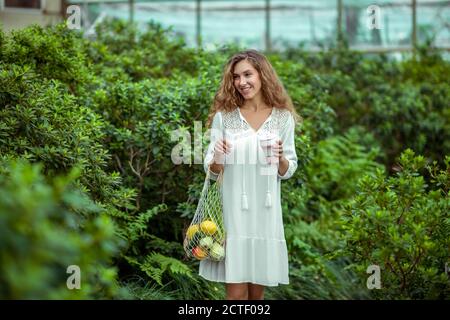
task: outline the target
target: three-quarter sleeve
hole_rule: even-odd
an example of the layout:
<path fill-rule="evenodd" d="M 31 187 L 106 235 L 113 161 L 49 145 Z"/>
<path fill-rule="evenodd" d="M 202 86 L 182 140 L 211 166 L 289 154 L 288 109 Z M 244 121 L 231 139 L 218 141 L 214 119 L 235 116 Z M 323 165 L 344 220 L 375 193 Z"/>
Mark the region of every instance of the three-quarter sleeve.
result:
<path fill-rule="evenodd" d="M 221 112 L 218 112 L 214 115 L 211 127 L 210 136 L 210 141 L 204 159 L 204 170 L 206 174 L 209 169 L 209 166 L 213 160 L 214 154 L 214 147 L 216 143 L 223 135 L 223 131 L 222 116 Z M 210 179 L 217 180 L 218 175 L 210 170 Z"/>
<path fill-rule="evenodd" d="M 290 112 L 285 125 L 281 129 L 281 139 L 283 143 L 283 149 L 284 157 L 288 160 L 289 164 L 288 168 L 284 175 L 277 174 L 280 179 L 284 180 L 289 178 L 293 175 L 297 168 L 298 164 L 297 162 L 298 160 L 295 147 L 295 138 L 294 140 L 295 132 L 295 122 L 293 117 Z"/>

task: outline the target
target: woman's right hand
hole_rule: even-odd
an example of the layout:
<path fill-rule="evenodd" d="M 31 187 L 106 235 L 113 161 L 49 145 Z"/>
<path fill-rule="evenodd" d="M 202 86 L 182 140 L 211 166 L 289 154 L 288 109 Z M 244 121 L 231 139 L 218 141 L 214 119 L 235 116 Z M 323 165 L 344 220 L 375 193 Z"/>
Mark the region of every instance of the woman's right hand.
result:
<path fill-rule="evenodd" d="M 231 152 L 231 148 L 232 146 L 230 142 L 225 139 L 219 139 L 216 143 L 214 149 L 214 158 L 213 156 L 214 161 L 212 162 L 219 164 L 224 164 L 225 155 L 230 153 Z"/>

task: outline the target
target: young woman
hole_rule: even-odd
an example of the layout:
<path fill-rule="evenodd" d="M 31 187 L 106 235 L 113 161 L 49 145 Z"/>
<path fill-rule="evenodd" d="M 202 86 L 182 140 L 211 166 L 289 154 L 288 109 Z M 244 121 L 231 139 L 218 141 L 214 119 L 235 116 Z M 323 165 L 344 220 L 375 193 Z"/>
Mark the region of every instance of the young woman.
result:
<path fill-rule="evenodd" d="M 297 168 L 297 158 L 294 140 L 294 131 L 296 122 L 303 119 L 295 112 L 292 102 L 267 58 L 256 50 L 249 50 L 235 54 L 230 58 L 224 69 L 223 79 L 214 99 L 207 126 L 211 126 L 211 139 L 204 161 L 204 170 L 210 170 L 211 179 L 217 179 L 219 173 L 223 170 L 223 202 L 224 224 L 226 232 L 225 260 L 220 262 L 205 260 L 200 261 L 199 275 L 211 281 L 225 282 L 227 299 L 264 299 L 264 286 L 276 286 L 289 283 L 288 270 L 288 255 L 284 232 L 280 199 L 280 181 L 292 177 Z"/>

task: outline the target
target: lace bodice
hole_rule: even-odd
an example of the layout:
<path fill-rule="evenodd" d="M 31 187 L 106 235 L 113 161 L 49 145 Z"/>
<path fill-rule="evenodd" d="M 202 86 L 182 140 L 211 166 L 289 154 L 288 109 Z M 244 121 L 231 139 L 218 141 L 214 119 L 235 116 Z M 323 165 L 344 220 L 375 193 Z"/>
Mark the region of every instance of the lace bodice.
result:
<path fill-rule="evenodd" d="M 276 108 L 273 110 L 273 114 L 271 118 L 263 124 L 263 126 L 257 131 L 269 131 L 278 129 L 280 133 L 288 125 L 288 119 L 290 112 L 286 109 L 282 109 Z M 223 121 L 224 129 L 234 132 L 238 130 L 246 130 L 251 129 L 247 122 L 242 122 L 240 117 L 238 108 L 237 108 L 230 112 L 222 112 L 223 116 Z"/>

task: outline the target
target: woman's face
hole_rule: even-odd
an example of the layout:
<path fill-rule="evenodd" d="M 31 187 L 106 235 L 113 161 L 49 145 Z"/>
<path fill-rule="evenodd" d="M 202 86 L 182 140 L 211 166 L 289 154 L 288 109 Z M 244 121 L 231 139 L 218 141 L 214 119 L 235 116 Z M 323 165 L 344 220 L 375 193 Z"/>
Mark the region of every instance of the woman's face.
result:
<path fill-rule="evenodd" d="M 254 98 L 260 91 L 261 87 L 261 83 L 259 75 L 257 71 L 253 66 L 253 65 L 246 60 L 242 60 L 235 65 L 233 75 L 233 80 L 235 88 L 237 89 L 246 100 Z"/>

